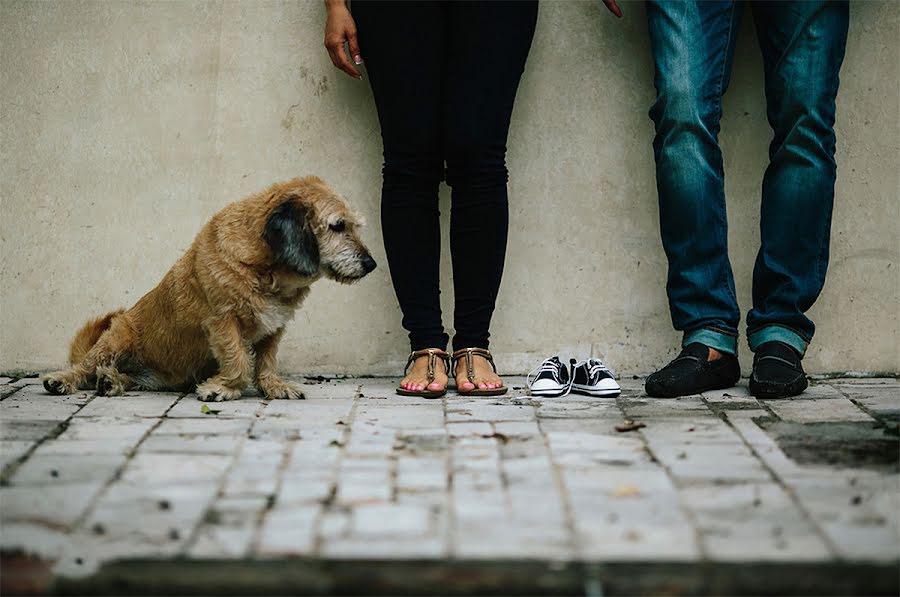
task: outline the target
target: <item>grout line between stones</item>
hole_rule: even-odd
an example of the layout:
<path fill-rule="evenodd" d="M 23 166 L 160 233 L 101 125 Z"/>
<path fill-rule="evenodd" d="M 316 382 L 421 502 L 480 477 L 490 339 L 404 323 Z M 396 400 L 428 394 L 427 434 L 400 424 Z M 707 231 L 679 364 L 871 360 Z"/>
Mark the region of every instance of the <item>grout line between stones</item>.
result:
<path fill-rule="evenodd" d="M 563 511 L 564 521 L 569 539 L 568 541 L 571 551 L 570 558 L 577 558 L 581 551 L 581 545 L 576 531 L 574 514 L 569 494 L 559 467 L 553 455 L 548 438 L 542 424 L 542 420 L 538 415 L 540 403 L 535 407 L 535 401 L 532 401 L 532 407 L 535 412 L 535 417 L 541 438 L 547 453 L 550 463 L 553 476 L 560 498 Z"/>
<path fill-rule="evenodd" d="M 639 428 L 637 431 L 652 462 L 661 468 L 669 479 L 673 486 L 678 503 L 679 509 L 683 514 L 693 529 L 695 540 L 699 554 L 699 561 L 704 562 L 710 560 L 701 529 L 694 512 L 682 501 L 677 480 L 672 474 L 671 470 L 658 459 L 650 446 L 650 444 L 642 431 Z M 630 418 L 623 405 L 623 397 L 620 395 L 615 398 L 616 404 L 625 419 Z M 710 409 L 709 414 L 714 417 L 717 416 Z M 704 399 L 704 404 L 709 408 Z"/>
<path fill-rule="evenodd" d="M 71 527 L 70 533 L 73 534 L 81 527 L 94 511 L 99 503 L 112 485 L 121 478 L 122 474 L 133 459 L 140 446 L 161 424 L 166 417 L 169 411 L 183 399 L 188 394 L 182 394 L 179 398 L 169 405 L 162 415 L 158 417 L 155 423 L 145 432 L 125 455 L 125 460 L 116 470 L 93 498 L 88 506 L 82 513 L 73 523 Z"/>
<path fill-rule="evenodd" d="M 725 417 L 720 417 L 737 435 L 761 465 L 769 474 L 774 482 L 783 490 L 807 522 L 820 538 L 834 558 L 838 557 L 839 552 L 834 544 L 815 519 L 802 504 L 795 492 L 786 486 L 785 482 L 760 454 L 728 417 L 724 410 Z M 757 400 L 764 408 L 768 412 L 780 420 L 770 408 L 761 401 Z M 706 397 L 701 395 L 702 400 L 709 407 Z"/>
<path fill-rule="evenodd" d="M 14 475 L 21 465 L 27 461 L 40 445 L 49 440 L 55 439 L 67 430 L 69 425 L 78 412 L 80 411 L 98 396 L 86 392 L 88 399 L 82 404 L 65 419 L 61 421 L 47 434 L 32 444 L 26 452 L 14 461 L 6 465 L 0 474 L 0 486 L 5 486 L 10 478 Z M 16 394 L 26 386 L 22 386 L 4 398 L 5 399 Z"/>

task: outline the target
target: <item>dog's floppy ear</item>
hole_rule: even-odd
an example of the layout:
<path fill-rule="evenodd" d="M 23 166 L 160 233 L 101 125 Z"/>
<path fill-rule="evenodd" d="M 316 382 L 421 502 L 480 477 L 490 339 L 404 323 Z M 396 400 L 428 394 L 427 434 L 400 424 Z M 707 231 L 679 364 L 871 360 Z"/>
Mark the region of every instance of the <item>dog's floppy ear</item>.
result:
<path fill-rule="evenodd" d="M 320 259 L 318 242 L 309 222 L 308 209 L 294 198 L 285 201 L 272 210 L 265 227 L 263 236 L 271 248 L 277 262 L 290 268 L 303 276 L 312 276 L 318 272 Z"/>

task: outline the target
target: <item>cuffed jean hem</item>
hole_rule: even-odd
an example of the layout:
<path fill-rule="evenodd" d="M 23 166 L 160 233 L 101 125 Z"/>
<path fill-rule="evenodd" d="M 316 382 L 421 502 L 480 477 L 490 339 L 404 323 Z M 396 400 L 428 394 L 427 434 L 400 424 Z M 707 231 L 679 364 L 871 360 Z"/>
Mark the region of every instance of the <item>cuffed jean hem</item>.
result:
<path fill-rule="evenodd" d="M 737 355 L 737 336 L 708 328 L 701 328 L 685 333 L 682 343 L 682 347 L 698 342 L 718 351 L 732 355 Z"/>
<path fill-rule="evenodd" d="M 767 342 L 778 341 L 788 345 L 795 349 L 803 358 L 810 342 L 791 329 L 780 325 L 769 325 L 754 331 L 748 334 L 748 341 L 751 351 L 756 351 L 759 346 Z"/>

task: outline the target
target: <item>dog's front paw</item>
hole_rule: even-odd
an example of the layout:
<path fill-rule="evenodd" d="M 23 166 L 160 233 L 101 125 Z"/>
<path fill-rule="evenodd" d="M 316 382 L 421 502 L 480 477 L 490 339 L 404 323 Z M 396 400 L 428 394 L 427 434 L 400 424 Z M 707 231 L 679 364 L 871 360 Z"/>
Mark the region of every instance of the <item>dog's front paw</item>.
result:
<path fill-rule="evenodd" d="M 238 389 L 228 388 L 215 383 L 207 382 L 197 386 L 196 392 L 198 400 L 206 402 L 214 402 L 234 400 L 241 398 L 242 392 Z"/>
<path fill-rule="evenodd" d="M 77 391 L 77 387 L 67 379 L 66 372 L 61 371 L 48 374 L 42 378 L 43 386 L 48 393 L 56 395 L 63 395 L 72 394 Z"/>
<path fill-rule="evenodd" d="M 306 399 L 301 385 L 291 382 L 287 382 L 280 380 L 274 380 L 276 381 L 260 382 L 260 388 L 268 399 Z"/>
<path fill-rule="evenodd" d="M 125 394 L 125 384 L 121 374 L 111 368 L 98 368 L 97 373 L 96 396 L 120 396 Z"/>

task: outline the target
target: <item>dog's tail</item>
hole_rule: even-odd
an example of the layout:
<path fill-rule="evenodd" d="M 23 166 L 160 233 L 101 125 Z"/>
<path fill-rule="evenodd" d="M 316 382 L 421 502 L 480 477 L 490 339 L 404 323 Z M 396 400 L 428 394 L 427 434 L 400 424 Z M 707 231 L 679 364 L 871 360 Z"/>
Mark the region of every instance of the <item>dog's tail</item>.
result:
<path fill-rule="evenodd" d="M 70 345 L 69 358 L 70 363 L 74 365 L 81 362 L 90 349 L 94 346 L 102 334 L 111 326 L 113 319 L 122 314 L 125 309 L 119 309 L 101 317 L 90 320 L 77 332 Z"/>

